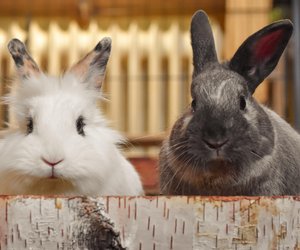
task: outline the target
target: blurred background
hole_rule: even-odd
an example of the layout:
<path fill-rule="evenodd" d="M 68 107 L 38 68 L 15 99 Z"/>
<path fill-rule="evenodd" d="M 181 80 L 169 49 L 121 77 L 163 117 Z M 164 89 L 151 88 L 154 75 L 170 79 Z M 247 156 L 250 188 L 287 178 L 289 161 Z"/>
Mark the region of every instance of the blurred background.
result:
<path fill-rule="evenodd" d="M 174 0 L 117 0 L 113 1 L 103 0 L 13 0 L 0 0 L 0 95 L 5 95 L 9 90 L 14 72 L 14 64 L 7 52 L 7 44 L 11 38 L 18 38 L 25 42 L 32 56 L 44 71 L 52 75 L 59 75 L 88 52 L 105 36 L 110 36 L 113 42 L 111 56 L 104 86 L 102 90 L 108 101 L 99 104 L 114 128 L 120 131 L 130 140 L 124 148 L 125 153 L 141 174 L 147 194 L 157 193 L 157 159 L 160 146 L 178 116 L 189 104 L 191 100 L 189 91 L 192 71 L 192 58 L 189 29 L 191 17 L 196 10 L 203 9 L 209 15 L 215 38 L 219 60 L 229 60 L 241 43 L 251 34 L 273 21 L 287 17 L 293 20 L 296 31 L 276 69 L 256 91 L 255 96 L 260 102 L 269 106 L 298 129 L 300 129 L 300 69 L 299 18 L 300 6 L 298 0 Z M 2 105 L 0 111 L 0 124 L 2 129 L 15 126 L 14 118 L 7 107 Z"/>

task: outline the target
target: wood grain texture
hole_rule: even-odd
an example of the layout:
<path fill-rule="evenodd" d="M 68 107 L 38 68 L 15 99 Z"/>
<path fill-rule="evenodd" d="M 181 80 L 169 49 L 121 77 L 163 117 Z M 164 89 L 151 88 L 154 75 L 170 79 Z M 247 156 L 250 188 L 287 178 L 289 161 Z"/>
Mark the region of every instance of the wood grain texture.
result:
<path fill-rule="evenodd" d="M 225 1 L 223 0 L 214 1 L 198 0 L 192 0 L 183 2 L 180 0 L 169 0 L 161 1 L 157 0 L 151 1 L 151 5 L 148 0 L 120 0 L 116 1 L 96 0 L 53 0 L 50 2 L 46 0 L 17 0 L 13 1 L 7 0 L 0 0 L 0 12 L 1 16 L 22 16 L 26 15 L 35 16 L 70 16 L 74 17 L 79 16 L 82 12 L 86 12 L 90 15 L 113 16 L 126 16 L 173 15 L 180 15 L 193 14 L 194 11 L 201 8 L 206 10 L 207 12 L 220 14 L 220 13 L 224 12 L 225 6 Z"/>
<path fill-rule="evenodd" d="M 152 249 L 241 249 L 299 249 L 300 223 L 299 218 L 300 202 L 297 197 L 189 197 L 184 196 L 164 197 L 100 197 L 96 199 L 80 197 L 69 198 L 57 197 L 9 197 L 1 196 L 0 201 L 0 249 L 126 249 L 135 249 L 139 250 Z"/>

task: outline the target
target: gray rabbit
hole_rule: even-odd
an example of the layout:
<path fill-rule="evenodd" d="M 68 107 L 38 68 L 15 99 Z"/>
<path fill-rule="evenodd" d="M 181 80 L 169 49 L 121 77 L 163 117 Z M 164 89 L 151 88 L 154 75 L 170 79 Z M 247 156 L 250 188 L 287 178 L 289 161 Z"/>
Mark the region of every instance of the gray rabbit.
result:
<path fill-rule="evenodd" d="M 177 121 L 173 127 L 169 137 L 163 144 L 160 154 L 160 186 L 162 194 L 185 195 L 295 195 L 300 193 L 300 136 L 292 127 L 271 110 L 257 103 L 252 96 L 256 88 L 274 69 L 292 34 L 293 26 L 289 20 L 283 20 L 270 24 L 252 35 L 242 44 L 229 62 L 220 64 L 217 59 L 212 32 L 207 16 L 204 11 L 199 11 L 194 14 L 191 23 L 191 38 L 194 68 L 191 89 L 192 101 L 191 105 Z"/>

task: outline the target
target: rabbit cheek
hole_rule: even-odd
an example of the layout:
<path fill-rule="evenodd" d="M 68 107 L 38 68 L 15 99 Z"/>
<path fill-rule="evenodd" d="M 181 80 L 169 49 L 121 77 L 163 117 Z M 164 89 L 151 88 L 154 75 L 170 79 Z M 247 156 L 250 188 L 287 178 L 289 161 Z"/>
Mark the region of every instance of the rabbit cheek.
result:
<path fill-rule="evenodd" d="M 192 118 L 192 115 L 190 115 L 183 117 L 183 118 L 180 125 L 181 125 L 180 128 L 179 127 L 182 137 L 186 132 L 186 130 Z"/>
<path fill-rule="evenodd" d="M 191 120 L 192 120 L 193 116 L 190 110 L 187 110 L 183 115 L 182 117 L 178 119 L 174 125 L 174 126 L 171 133 L 171 138 L 178 140 L 178 134 L 183 139 L 185 136 L 188 126 L 189 125 Z"/>

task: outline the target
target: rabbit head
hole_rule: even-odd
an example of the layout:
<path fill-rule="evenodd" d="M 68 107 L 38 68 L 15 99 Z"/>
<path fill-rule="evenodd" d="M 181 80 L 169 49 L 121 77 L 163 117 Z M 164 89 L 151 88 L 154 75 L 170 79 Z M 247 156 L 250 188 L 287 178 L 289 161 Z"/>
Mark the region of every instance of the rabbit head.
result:
<path fill-rule="evenodd" d="M 224 178 L 224 171 L 238 178 L 239 174 L 246 174 L 244 167 L 271 153 L 275 140 L 271 122 L 264 110 L 255 100 L 252 95 L 259 84 L 269 75 L 276 65 L 290 38 L 293 26 L 290 21 L 284 20 L 276 22 L 260 30 L 249 37 L 238 49 L 230 61 L 222 64 L 218 62 L 211 28 L 206 14 L 202 11 L 198 11 L 192 18 L 191 27 L 191 40 L 193 52 L 193 63 L 194 67 L 191 88 L 192 101 L 191 105 L 181 118 L 175 123 L 169 139 L 169 150 L 173 160 L 183 167 L 174 171 L 182 172 L 183 179 L 190 180 L 195 179 L 195 173 L 201 173 L 201 176 L 210 175 Z M 178 164 L 170 163 L 170 167 L 178 168 Z"/>
<path fill-rule="evenodd" d="M 1 152 L 0 161 L 0 183 L 5 182 L 10 189 L 7 193 L 30 194 L 90 194 L 114 194 L 119 193 L 112 187 L 114 182 L 121 181 L 113 178 L 114 173 L 120 171 L 122 176 L 124 169 L 118 170 L 113 167 L 126 164 L 116 146 L 122 139 L 120 135 L 107 127 L 106 122 L 99 110 L 97 104 L 101 96 L 100 91 L 111 49 L 111 38 L 103 38 L 91 52 L 60 77 L 51 77 L 44 74 L 29 55 L 23 43 L 16 39 L 10 41 L 8 48 L 14 60 L 20 81 L 14 94 L 10 95 L 7 100 L 17 118 L 19 130 L 0 141 Z M 109 180 L 112 185 L 106 185 Z"/>

